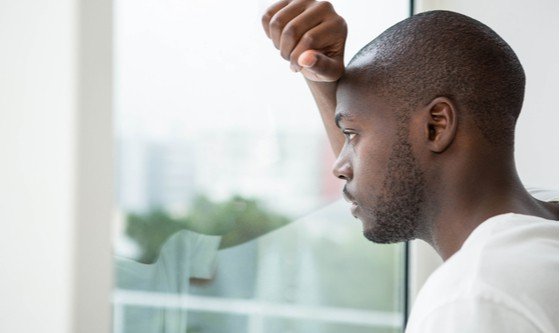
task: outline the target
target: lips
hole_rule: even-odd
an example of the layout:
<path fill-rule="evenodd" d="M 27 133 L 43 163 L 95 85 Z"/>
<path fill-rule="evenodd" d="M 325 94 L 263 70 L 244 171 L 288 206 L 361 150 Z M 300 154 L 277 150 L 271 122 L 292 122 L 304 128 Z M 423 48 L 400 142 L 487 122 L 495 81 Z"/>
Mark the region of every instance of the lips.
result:
<path fill-rule="evenodd" d="M 346 187 L 345 186 L 343 189 L 343 196 L 346 201 L 353 204 L 356 204 L 356 201 L 351 194 L 347 191 Z"/>
<path fill-rule="evenodd" d="M 356 219 L 357 217 L 357 213 L 358 205 L 357 203 L 351 194 L 347 191 L 346 186 L 343 190 L 343 196 L 346 201 L 352 204 L 350 209 L 352 214 Z"/>
<path fill-rule="evenodd" d="M 358 206 L 356 203 L 352 203 L 350 210 L 352 215 L 356 218 L 358 218 L 357 214 Z"/>

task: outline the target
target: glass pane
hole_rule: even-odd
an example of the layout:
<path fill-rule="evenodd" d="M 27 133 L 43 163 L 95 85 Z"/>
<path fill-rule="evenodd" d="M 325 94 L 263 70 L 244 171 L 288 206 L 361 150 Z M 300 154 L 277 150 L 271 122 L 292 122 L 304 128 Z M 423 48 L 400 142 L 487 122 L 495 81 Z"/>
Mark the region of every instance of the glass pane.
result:
<path fill-rule="evenodd" d="M 348 205 L 341 200 L 342 183 L 331 174 L 330 169 L 334 160 L 313 101 L 302 78 L 292 73 L 261 30 L 260 17 L 271 1 L 117 0 L 115 4 L 115 79 L 118 206 L 114 247 L 115 257 L 114 332 L 248 333 L 301 332 L 400 332 L 403 324 L 404 245 L 374 245 L 361 235 L 361 224 L 350 215 Z M 349 56 L 384 29 L 407 15 L 408 1 L 352 1 L 331 1 L 356 31 L 349 37 L 347 51 Z"/>

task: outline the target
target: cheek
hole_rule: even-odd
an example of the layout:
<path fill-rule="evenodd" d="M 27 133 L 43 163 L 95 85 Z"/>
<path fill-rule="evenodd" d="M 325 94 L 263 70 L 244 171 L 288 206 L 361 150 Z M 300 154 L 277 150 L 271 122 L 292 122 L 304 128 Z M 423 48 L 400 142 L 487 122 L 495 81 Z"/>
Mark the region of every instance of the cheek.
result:
<path fill-rule="evenodd" d="M 355 148 L 357 158 L 354 164 L 354 176 L 356 183 L 357 189 L 359 192 L 370 193 L 379 191 L 383 184 L 387 170 L 387 163 L 390 152 L 385 145 L 374 144 L 375 140 L 370 140 Z"/>
<path fill-rule="evenodd" d="M 418 118 L 412 120 L 410 128 L 411 129 L 407 134 L 407 139 L 411 146 L 411 152 L 414 158 L 422 167 L 430 163 L 430 158 L 431 154 L 426 154 L 425 145 L 424 143 L 428 140 L 429 130 L 422 121 L 423 120 Z"/>

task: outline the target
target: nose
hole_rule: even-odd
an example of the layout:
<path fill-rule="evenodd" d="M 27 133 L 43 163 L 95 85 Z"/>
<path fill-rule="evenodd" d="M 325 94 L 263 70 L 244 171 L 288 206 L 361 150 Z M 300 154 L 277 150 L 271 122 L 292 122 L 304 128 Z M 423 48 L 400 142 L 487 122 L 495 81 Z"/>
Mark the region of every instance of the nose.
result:
<path fill-rule="evenodd" d="M 348 158 L 344 152 L 344 149 L 339 155 L 333 166 L 333 173 L 335 177 L 348 181 L 352 180 L 353 174 L 352 168 Z"/>

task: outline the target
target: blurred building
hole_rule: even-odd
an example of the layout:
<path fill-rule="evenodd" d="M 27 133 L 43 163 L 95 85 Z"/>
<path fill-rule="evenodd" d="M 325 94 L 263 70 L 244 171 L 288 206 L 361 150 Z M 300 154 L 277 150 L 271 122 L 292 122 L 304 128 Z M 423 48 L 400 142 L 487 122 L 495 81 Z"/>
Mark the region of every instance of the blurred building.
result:
<path fill-rule="evenodd" d="M 144 212 L 150 209 L 161 208 L 176 213 L 180 213 L 185 210 L 187 204 L 192 198 L 195 192 L 195 166 L 192 145 L 186 141 L 153 142 L 142 140 L 130 140 L 119 140 L 117 162 L 118 201 L 120 209 L 129 212 Z"/>
<path fill-rule="evenodd" d="M 257 198 L 271 208 L 283 214 L 296 217 L 310 212 L 335 199 L 340 193 L 339 182 L 330 174 L 333 158 L 324 138 L 299 132 L 266 133 L 242 131 L 219 131 L 207 133 L 188 139 L 180 139 L 152 141 L 145 139 L 121 139 L 118 144 L 117 163 L 118 202 L 120 209 L 129 212 L 144 212 L 150 209 L 159 208 L 178 214 L 184 213 L 193 197 L 202 194 L 214 200 L 226 200 L 235 194 L 250 198 Z"/>

